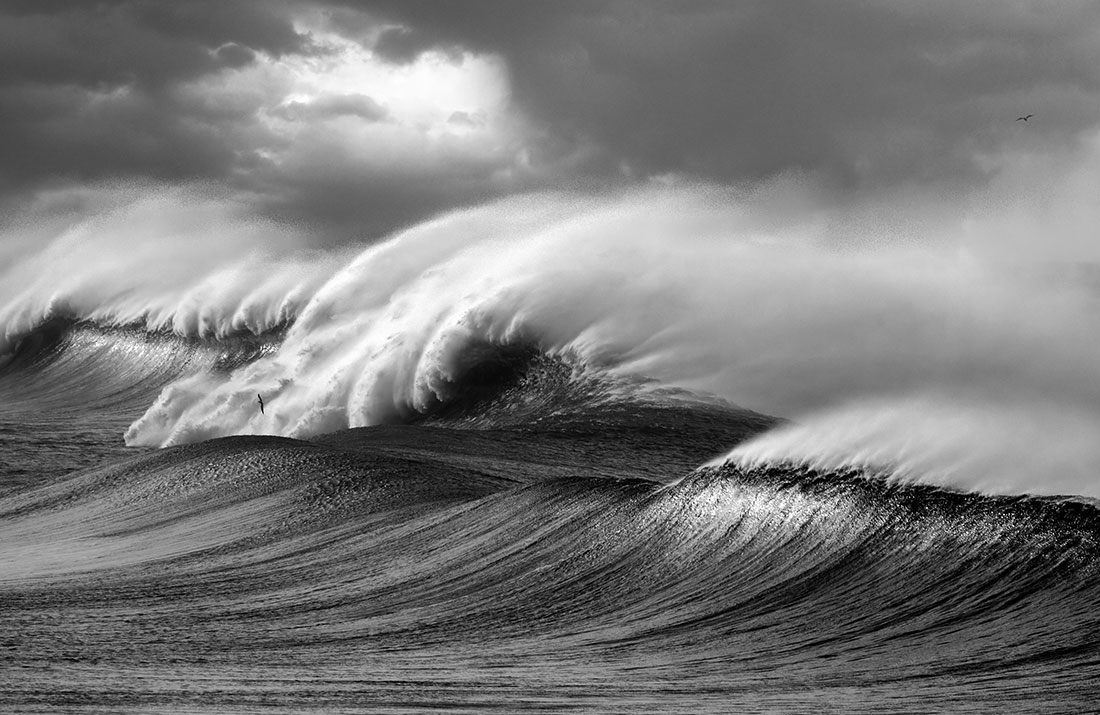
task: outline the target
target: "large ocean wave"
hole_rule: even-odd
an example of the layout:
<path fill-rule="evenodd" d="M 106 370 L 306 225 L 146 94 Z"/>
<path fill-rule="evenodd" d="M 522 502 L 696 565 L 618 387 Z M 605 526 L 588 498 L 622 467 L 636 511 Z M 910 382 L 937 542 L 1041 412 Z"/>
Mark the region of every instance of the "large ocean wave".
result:
<path fill-rule="evenodd" d="M 0 706 L 18 710 L 294 711 L 387 710 L 682 712 L 774 710 L 1082 712 L 1096 704 L 1100 557 L 1099 319 L 1087 269 L 1006 265 L 960 244 L 840 246 L 818 221 L 775 220 L 757 195 L 683 185 L 595 197 L 534 195 L 447 214 L 371 244 L 306 254 L 294 229 L 248 221 L 234 208 L 209 199 L 185 205 L 199 215 L 173 220 L 177 196 L 159 195 L 114 209 L 16 257 L 2 275 L 3 362 L 0 366 Z"/>
<path fill-rule="evenodd" d="M 989 698 L 1009 698 L 1014 709 L 1088 708 L 1095 696 L 1096 578 L 1100 564 L 1100 514 L 1095 507 L 1066 501 L 969 495 L 866 478 L 853 472 L 817 473 L 800 468 L 689 467 L 702 457 L 672 439 L 655 443 L 641 414 L 584 448 L 586 434 L 398 426 L 347 431 L 309 442 L 266 436 L 225 438 L 154 451 L 0 499 L 0 588 L 5 591 L 5 616 L 21 624 L 4 637 L 21 655 L 0 700 L 21 708 L 31 701 L 55 707 L 117 706 L 120 698 L 243 709 L 257 697 L 274 698 L 284 707 L 394 702 L 396 708 L 447 702 L 476 709 L 520 707 L 558 707 L 581 696 L 595 709 L 619 710 L 625 701 L 647 710 L 756 708 L 763 698 L 780 710 L 801 711 L 815 702 L 843 698 L 859 711 L 888 701 L 899 711 L 989 704 Z M 666 420 L 673 433 L 714 425 L 686 409 Z M 103 674 L 122 667 L 150 674 L 122 692 Z M 702 454 L 733 437 L 713 429 Z M 674 693 L 653 686 L 674 681 Z M 736 431 L 735 418 L 718 418 Z"/>
<path fill-rule="evenodd" d="M 92 258 L 135 237 L 134 220 L 162 215 L 171 198 L 155 197 L 70 230 L 5 273 L 3 316 L 7 354 L 50 321 L 61 319 L 155 334 L 166 331 L 191 345 L 275 334 L 267 349 L 236 364 L 186 357 L 124 434 L 129 445 L 172 445 L 229 435 L 266 434 L 308 437 L 353 427 L 404 422 L 431 415 L 516 356 L 534 356 L 568 366 L 568 381 L 593 399 L 726 404 L 789 418 L 797 424 L 743 449 L 742 463 L 793 460 L 836 468 L 874 463 L 894 466 L 916 481 L 995 492 L 1100 496 L 1095 434 L 1100 422 L 1100 312 L 1086 271 L 1004 265 L 955 242 L 920 248 L 885 240 L 858 248 L 833 246 L 820 221 L 778 221 L 757 196 L 709 187 L 680 186 L 594 197 L 538 194 L 454 212 L 401 231 L 383 242 L 306 256 L 285 228 L 247 223 L 230 208 L 199 204 L 202 219 L 179 226 L 153 222 L 141 229 L 172 231 L 171 241 L 142 238 L 142 250 L 122 256 L 122 267 Z M 47 264 L 63 277 L 50 283 L 31 269 Z M 234 241 L 203 233 L 220 220 Z M 265 231 L 277 231 L 276 251 L 262 241 Z M 255 405 L 258 393 L 268 405 L 262 415 Z"/>

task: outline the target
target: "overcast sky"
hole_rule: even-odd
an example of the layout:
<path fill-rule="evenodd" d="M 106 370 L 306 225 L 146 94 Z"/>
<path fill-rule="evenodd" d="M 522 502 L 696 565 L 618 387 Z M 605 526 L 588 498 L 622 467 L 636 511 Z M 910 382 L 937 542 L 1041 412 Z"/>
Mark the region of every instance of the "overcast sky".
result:
<path fill-rule="evenodd" d="M 996 181 L 1006 163 L 1022 156 L 1074 157 L 1095 144 L 1100 128 L 1100 2 L 994 0 L 887 2 L 832 1 L 602 2 L 431 1 L 1 0 L 0 16 L 0 205 L 9 213 L 36 202 L 77 203 L 94 187 L 186 185 L 238 199 L 263 215 L 308 226 L 324 241 L 372 237 L 445 208 L 534 189 L 607 187 L 675 176 L 738 184 L 797 172 L 840 197 L 906 187 L 932 191 L 964 192 Z"/>

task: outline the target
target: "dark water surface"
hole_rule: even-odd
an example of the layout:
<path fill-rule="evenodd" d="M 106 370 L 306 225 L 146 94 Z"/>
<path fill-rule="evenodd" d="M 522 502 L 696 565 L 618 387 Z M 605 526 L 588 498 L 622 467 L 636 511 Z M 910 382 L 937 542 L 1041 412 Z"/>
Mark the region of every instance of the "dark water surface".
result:
<path fill-rule="evenodd" d="M 455 402 L 404 424 L 341 431 L 306 441 L 274 437 L 232 437 L 159 450 L 125 450 L 119 435 L 168 380 L 188 369 L 213 369 L 238 358 L 149 336 L 62 329 L 0 375 L 0 450 L 6 491 L 0 500 L 0 703 L 4 712 L 882 712 L 1064 713 L 1100 711 L 1100 510 L 1080 501 L 971 495 L 884 482 L 856 472 L 823 474 L 784 464 L 747 472 L 731 466 L 696 469 L 774 420 L 717 403 L 590 400 L 548 363 L 523 352 L 476 376 Z"/>

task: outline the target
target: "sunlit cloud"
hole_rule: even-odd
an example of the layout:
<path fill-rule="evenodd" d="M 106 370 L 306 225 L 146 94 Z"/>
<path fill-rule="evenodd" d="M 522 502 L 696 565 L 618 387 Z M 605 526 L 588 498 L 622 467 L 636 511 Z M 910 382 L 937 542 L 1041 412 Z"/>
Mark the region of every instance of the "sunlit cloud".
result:
<path fill-rule="evenodd" d="M 528 161 L 525 124 L 512 107 L 508 68 L 499 56 L 469 52 L 425 52 L 409 63 L 393 63 L 373 52 L 369 43 L 321 25 L 302 23 L 294 27 L 306 39 L 304 51 L 278 55 L 256 52 L 251 62 L 229 66 L 176 87 L 174 95 L 190 114 L 208 117 L 235 152 L 234 172 L 241 185 L 267 194 L 310 193 L 327 186 L 337 191 L 360 191 L 369 205 L 383 177 L 436 183 L 435 191 L 485 191 L 483 187 L 513 180 Z M 453 186 L 464 177 L 468 187 Z"/>

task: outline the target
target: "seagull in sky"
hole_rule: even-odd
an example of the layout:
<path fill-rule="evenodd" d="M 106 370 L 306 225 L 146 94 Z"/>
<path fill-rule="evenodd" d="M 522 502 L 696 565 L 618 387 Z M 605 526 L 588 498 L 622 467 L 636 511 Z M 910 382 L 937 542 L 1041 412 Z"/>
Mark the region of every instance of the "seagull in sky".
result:
<path fill-rule="evenodd" d="M 1028 114 L 1028 115 L 1020 117 L 1017 118 L 1016 121 L 1028 121 L 1032 116 L 1033 118 L 1034 114 Z"/>
<path fill-rule="evenodd" d="M 257 394 L 258 401 L 261 414 L 264 414 L 264 403 L 261 395 Z"/>

